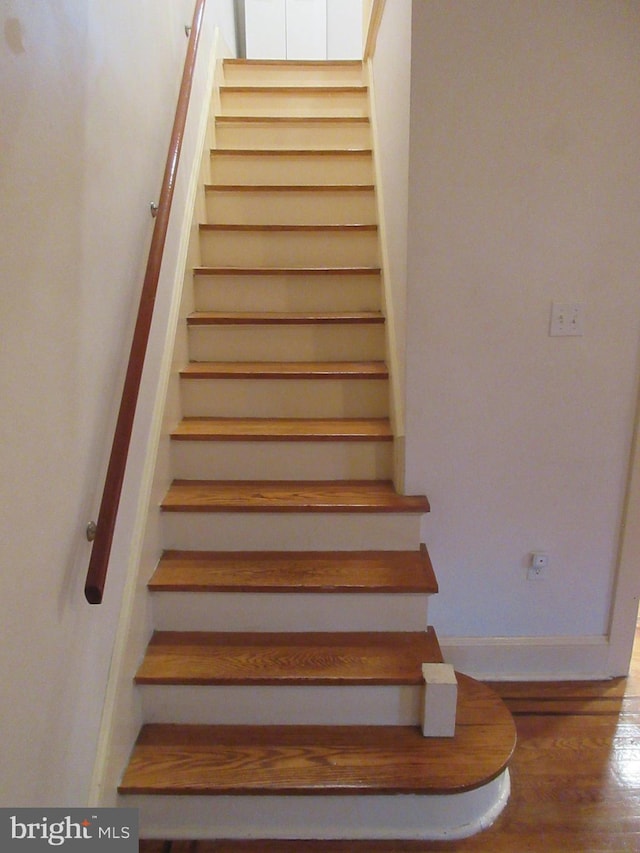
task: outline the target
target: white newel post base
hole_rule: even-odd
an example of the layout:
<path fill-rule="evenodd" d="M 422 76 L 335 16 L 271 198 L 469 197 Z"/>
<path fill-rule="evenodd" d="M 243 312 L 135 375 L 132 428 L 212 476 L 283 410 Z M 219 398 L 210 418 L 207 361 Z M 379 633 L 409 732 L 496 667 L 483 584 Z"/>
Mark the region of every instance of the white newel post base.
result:
<path fill-rule="evenodd" d="M 422 665 L 422 671 L 425 684 L 424 707 L 422 728 L 424 737 L 452 737 L 455 732 L 457 696 L 457 679 L 452 665 L 443 663 L 427 663 Z"/>

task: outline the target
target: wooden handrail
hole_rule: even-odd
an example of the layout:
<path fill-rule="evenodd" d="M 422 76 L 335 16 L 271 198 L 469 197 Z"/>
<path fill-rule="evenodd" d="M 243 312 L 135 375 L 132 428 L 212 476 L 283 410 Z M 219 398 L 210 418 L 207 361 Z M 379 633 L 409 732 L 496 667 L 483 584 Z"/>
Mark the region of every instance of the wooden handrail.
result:
<path fill-rule="evenodd" d="M 90 604 L 100 604 L 102 600 L 125 471 L 139 391 L 158 285 L 160 271 L 184 133 L 194 71 L 206 0 L 196 0 L 172 132 L 148 259 L 115 431 L 95 533 L 85 586 L 85 597 Z"/>

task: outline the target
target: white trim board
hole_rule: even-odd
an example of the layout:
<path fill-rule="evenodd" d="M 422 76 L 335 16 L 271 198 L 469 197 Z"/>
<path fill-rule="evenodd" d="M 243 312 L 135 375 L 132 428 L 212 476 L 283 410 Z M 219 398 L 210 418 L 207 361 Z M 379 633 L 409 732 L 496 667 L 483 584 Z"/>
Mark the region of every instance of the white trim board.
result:
<path fill-rule="evenodd" d="M 352 793 L 348 795 L 329 795 L 275 796 L 271 795 L 173 796 L 146 795 L 119 797 L 118 806 L 138 808 L 140 815 L 140 836 L 147 838 L 203 839 L 210 838 L 346 839 L 396 839 L 451 840 L 469 837 L 490 826 L 505 807 L 510 793 L 510 776 L 507 768 L 487 784 L 472 790 L 446 795 L 363 795 Z"/>
<path fill-rule="evenodd" d="M 459 671 L 485 681 L 540 681 L 595 680 L 611 678 L 612 674 L 608 669 L 610 643 L 606 636 L 574 637 L 440 637 L 439 641 L 445 660 Z"/>
<path fill-rule="evenodd" d="M 624 511 L 620 529 L 620 537 L 617 569 L 613 601 L 610 614 L 609 657 L 608 667 L 611 672 L 622 674 L 628 670 L 638 621 L 638 607 L 640 599 L 640 404 L 640 390 L 636 404 L 633 436 L 631 446 Z"/>

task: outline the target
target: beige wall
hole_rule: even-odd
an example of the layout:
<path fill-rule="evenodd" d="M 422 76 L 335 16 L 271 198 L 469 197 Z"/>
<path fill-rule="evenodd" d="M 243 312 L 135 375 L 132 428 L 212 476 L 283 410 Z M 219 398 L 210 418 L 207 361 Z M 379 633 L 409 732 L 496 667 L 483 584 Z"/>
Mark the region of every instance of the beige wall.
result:
<path fill-rule="evenodd" d="M 83 528 L 94 513 L 113 422 L 152 229 L 148 203 L 158 196 L 186 46 L 184 25 L 191 22 L 194 0 L 4 0 L 1 5 L 0 106 L 2 141 L 0 147 L 0 335 L 2 422 L 0 449 L 0 594 L 3 605 L 0 662 L 2 738 L 0 806 L 80 805 L 86 801 L 124 577 L 133 504 L 125 505 L 103 604 L 92 608 L 84 601 L 83 587 L 89 551 Z M 232 23 L 231 4 L 219 3 L 221 25 Z"/>
<path fill-rule="evenodd" d="M 407 488 L 428 492 L 433 512 L 423 526 L 441 584 L 431 615 L 442 636 L 587 636 L 607 633 L 638 382 L 640 222 L 640 3 L 634 2 L 527 0 L 432 0 L 413 4 L 408 325 Z M 584 337 L 555 338 L 547 335 L 551 301 L 583 302 L 586 312 Z M 550 552 L 547 580 L 526 582 L 527 558 L 534 548 Z"/>

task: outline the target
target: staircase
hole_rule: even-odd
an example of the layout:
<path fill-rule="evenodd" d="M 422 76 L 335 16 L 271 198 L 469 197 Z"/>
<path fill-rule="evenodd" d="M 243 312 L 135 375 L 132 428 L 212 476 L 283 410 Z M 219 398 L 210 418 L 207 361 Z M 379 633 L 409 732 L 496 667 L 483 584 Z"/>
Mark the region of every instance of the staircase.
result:
<path fill-rule="evenodd" d="M 495 693 L 459 673 L 455 736 L 423 738 L 421 723 L 429 714 L 421 665 L 443 661 L 435 631 L 427 625 L 427 602 L 438 587 L 426 547 L 420 543 L 420 518 L 429 508 L 426 497 L 401 495 L 393 487 L 393 435 L 389 417 L 389 388 L 368 99 L 361 63 L 284 63 L 226 60 L 209 184 L 205 187 L 207 221 L 200 225 L 200 265 L 193 270 L 196 310 L 188 319 L 190 361 L 180 373 L 183 419 L 172 432 L 173 482 L 161 505 L 165 552 L 149 585 L 156 628 L 136 677 L 146 719 L 119 787 L 120 804 L 140 808 L 141 838 L 435 838 L 471 834 L 491 822 L 508 797 L 507 764 L 515 743 L 513 720 Z"/>

